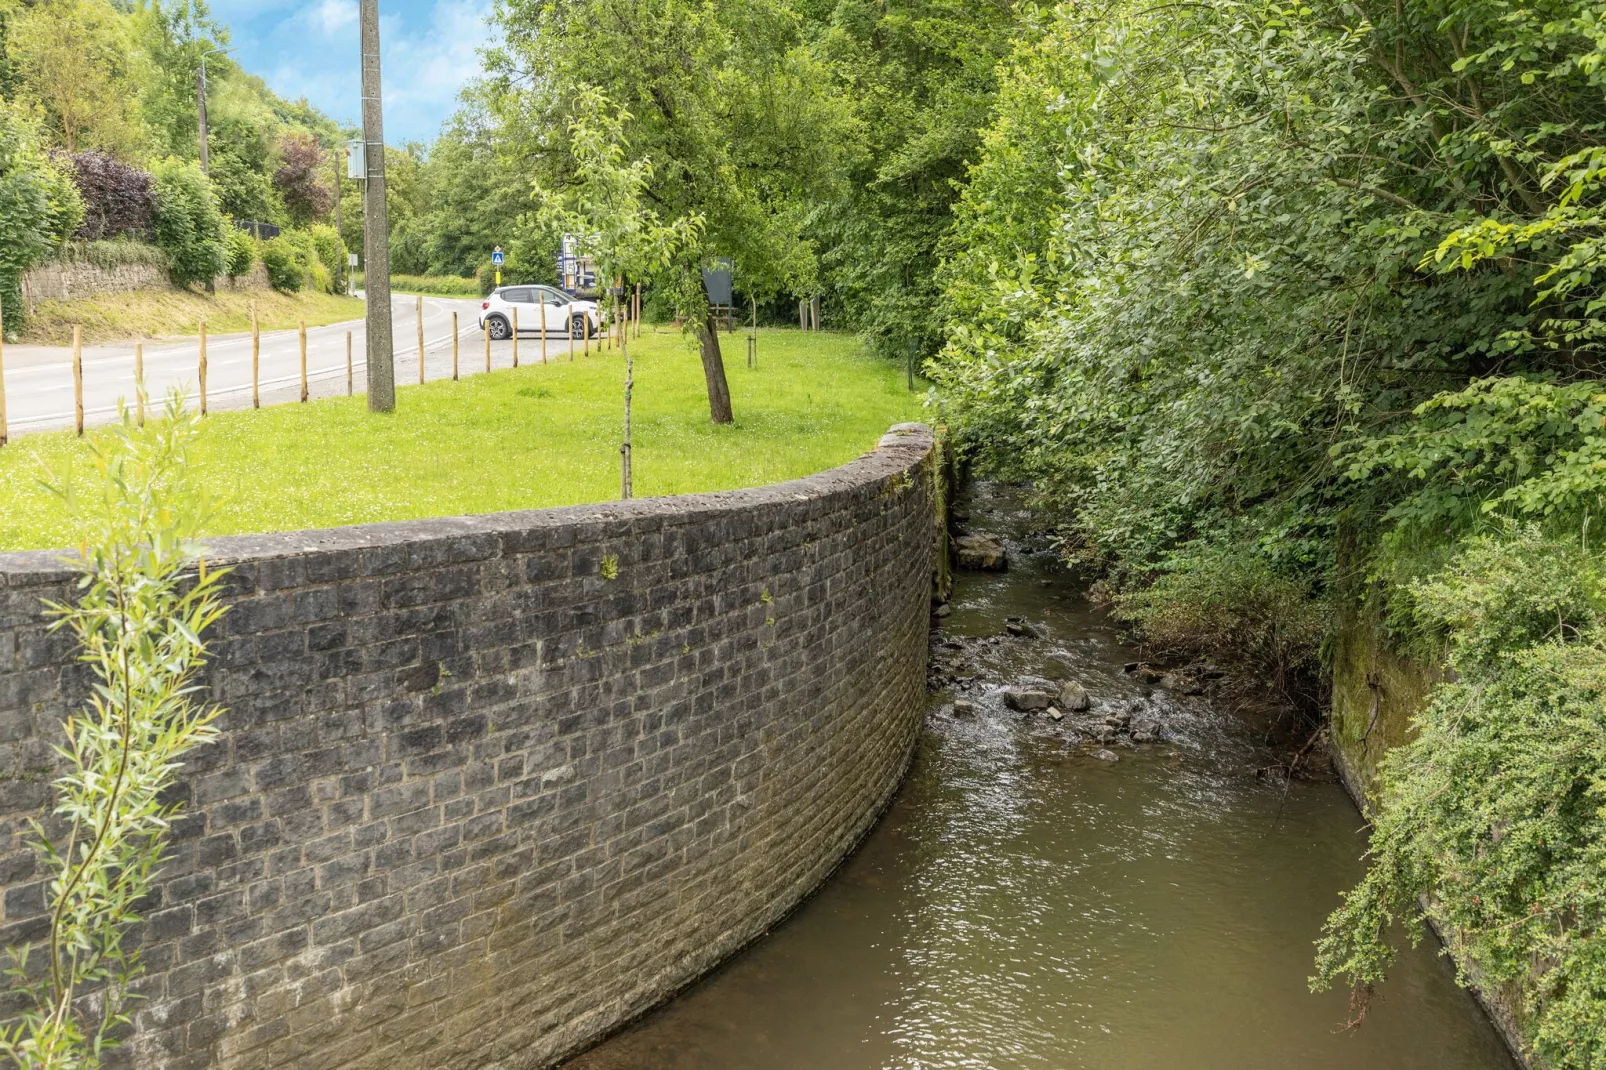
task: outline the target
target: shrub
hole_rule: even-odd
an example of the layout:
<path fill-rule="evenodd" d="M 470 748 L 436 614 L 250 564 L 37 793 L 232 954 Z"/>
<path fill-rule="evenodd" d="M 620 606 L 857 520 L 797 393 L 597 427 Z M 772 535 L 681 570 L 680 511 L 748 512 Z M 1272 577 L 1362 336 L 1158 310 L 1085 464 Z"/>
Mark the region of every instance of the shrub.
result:
<path fill-rule="evenodd" d="M 195 164 L 169 158 L 156 166 L 154 171 L 156 200 L 154 230 L 158 245 L 168 253 L 174 281 L 181 285 L 199 282 L 209 283 L 226 270 L 228 226 L 220 212 L 212 186 Z"/>
<path fill-rule="evenodd" d="M 76 233 L 77 238 L 94 241 L 123 237 L 144 238 L 150 235 L 154 222 L 155 200 L 152 175 L 99 152 L 87 151 L 62 157 L 61 161 L 70 171 L 84 202 L 84 218 Z"/>
<path fill-rule="evenodd" d="M 1195 545 L 1172 559 L 1172 568 L 1142 589 L 1117 596 L 1117 615 L 1138 625 L 1147 638 L 1165 650 L 1206 652 L 1275 675 L 1285 690 L 1319 671 L 1318 650 L 1327 626 L 1326 606 L 1301 585 L 1278 574 L 1254 552 L 1237 547 Z"/>
<path fill-rule="evenodd" d="M 249 273 L 256 259 L 256 241 L 250 234 L 237 228 L 229 228 L 226 237 L 226 246 L 227 250 L 225 272 L 232 277 L 238 277 Z"/>
<path fill-rule="evenodd" d="M 23 272 L 41 260 L 79 226 L 82 219 L 82 202 L 72 181 L 41 152 L 38 131 L 31 119 L 20 110 L 0 100 L 0 296 L 7 324 L 15 325 L 21 322 L 20 280 Z"/>
<path fill-rule="evenodd" d="M 168 400 L 163 418 L 141 428 L 126 410 L 110 444 L 91 444 L 100 484 L 89 494 L 73 493 L 64 478 L 56 490 L 85 522 L 88 535 L 68 566 L 80 574 L 76 605 L 47 603 L 53 629 L 76 638 L 83 667 L 95 681 L 89 699 L 65 723 L 67 745 L 55 748 L 65 772 L 54 782 L 53 838 L 35 821 L 29 843 L 36 852 L 50 919 L 36 946 L 16 949 L 12 1006 L 21 1015 L 0 1031 L 0 1049 L 14 1066 L 95 1068 L 130 1017 L 123 1010 L 142 967 L 138 949 L 123 946 L 147 904 L 179 807 L 171 793 L 188 752 L 216 738 L 217 708 L 205 702 L 194 683 L 207 655 L 203 634 L 224 613 L 219 597 L 224 573 L 197 562 L 195 540 L 207 517 L 207 501 L 190 482 L 189 451 L 199 430 L 199 417 L 185 411 L 177 391 Z M 30 950 L 46 962 L 29 971 Z"/>
<path fill-rule="evenodd" d="M 335 283 L 344 273 L 347 250 L 337 230 L 330 225 L 314 225 L 309 231 L 311 242 L 316 254 L 317 262 L 322 265 L 330 280 L 329 284 L 323 288 L 328 292 L 333 292 L 338 288 Z"/>
<path fill-rule="evenodd" d="M 325 151 L 311 134 L 287 133 L 279 141 L 280 163 L 274 174 L 274 184 L 291 219 L 301 225 L 328 214 L 333 204 L 333 194 L 327 182 L 329 172 Z"/>
<path fill-rule="evenodd" d="M 299 250 L 283 235 L 265 242 L 261 245 L 261 258 L 271 286 L 280 292 L 291 293 L 300 291 L 304 287 L 306 271 Z"/>

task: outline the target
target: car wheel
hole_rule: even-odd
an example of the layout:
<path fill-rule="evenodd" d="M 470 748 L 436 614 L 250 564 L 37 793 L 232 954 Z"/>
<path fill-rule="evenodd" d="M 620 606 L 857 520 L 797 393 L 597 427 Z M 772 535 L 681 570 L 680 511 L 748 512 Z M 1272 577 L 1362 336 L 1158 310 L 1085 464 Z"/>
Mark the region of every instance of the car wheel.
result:
<path fill-rule="evenodd" d="M 488 319 L 488 325 L 490 337 L 495 340 L 506 340 L 511 336 L 511 330 L 508 320 L 500 316 L 493 316 Z"/>
<path fill-rule="evenodd" d="M 577 315 L 571 318 L 571 326 L 570 335 L 571 339 L 585 339 L 588 335 L 589 322 L 587 317 L 583 315 Z"/>

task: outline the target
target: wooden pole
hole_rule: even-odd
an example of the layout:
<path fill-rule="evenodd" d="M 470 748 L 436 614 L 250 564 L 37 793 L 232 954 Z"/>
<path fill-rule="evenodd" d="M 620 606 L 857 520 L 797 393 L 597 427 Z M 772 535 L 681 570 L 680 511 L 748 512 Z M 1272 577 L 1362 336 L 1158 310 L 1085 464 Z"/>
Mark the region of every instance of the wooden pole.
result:
<path fill-rule="evenodd" d="M 452 348 L 452 381 L 458 381 L 459 377 L 459 314 L 455 310 L 452 314 L 453 331 Z"/>
<path fill-rule="evenodd" d="M 307 364 L 307 342 L 306 327 L 304 321 L 299 321 L 300 382 L 300 402 L 305 403 L 309 398 Z"/>
<path fill-rule="evenodd" d="M 492 369 L 492 363 L 490 333 L 488 320 L 483 324 L 484 336 L 485 370 L 488 374 Z"/>
<path fill-rule="evenodd" d="M 353 395 L 354 389 L 353 348 L 353 332 L 346 331 L 346 353 L 347 389 L 348 397 Z"/>
<path fill-rule="evenodd" d="M 143 348 L 142 343 L 136 343 L 134 350 L 134 364 L 136 393 L 137 419 L 139 426 L 143 427 L 145 422 L 146 395 L 144 383 Z"/>
<path fill-rule="evenodd" d="M 584 354 L 589 357 L 591 333 L 589 322 L 589 315 L 582 313 L 582 326 L 584 341 Z M 571 341 L 571 351 L 572 349 L 572 339 Z"/>
<path fill-rule="evenodd" d="M 633 314 L 634 322 L 634 338 L 639 340 L 640 336 L 641 312 L 641 287 L 639 282 L 635 285 L 634 302 L 634 310 Z"/>
<path fill-rule="evenodd" d="M 199 359 L 199 395 L 201 415 L 206 415 L 208 410 L 207 401 L 207 372 L 208 368 L 207 353 L 207 333 L 204 319 L 200 324 Z"/>
<path fill-rule="evenodd" d="M 423 317 L 423 298 L 421 294 L 417 297 L 416 310 L 418 345 L 418 361 L 419 385 L 425 384 L 425 347 Z"/>
<path fill-rule="evenodd" d="M 621 450 L 622 458 L 622 500 L 630 500 L 633 496 L 632 428 L 633 363 L 627 348 L 625 352 L 626 373 L 625 388 L 624 437 Z M 616 297 L 613 302 L 613 310 L 617 320 L 618 302 Z"/>
<path fill-rule="evenodd" d="M 4 381 L 4 315 L 3 304 L 0 304 L 0 448 L 8 442 L 8 433 Z"/>
<path fill-rule="evenodd" d="M 547 342 L 547 331 L 548 327 L 547 314 L 547 304 L 543 296 L 540 307 L 541 335 L 541 352 L 543 366 L 547 363 L 548 359 Z"/>
<path fill-rule="evenodd" d="M 252 329 L 252 374 L 253 408 L 260 408 L 259 376 L 260 366 L 260 332 L 256 301 L 252 300 L 250 304 L 250 310 Z"/>
<path fill-rule="evenodd" d="M 73 368 L 75 403 L 75 421 L 77 434 L 82 437 L 84 430 L 84 414 L 81 345 L 81 328 L 75 325 L 73 329 Z"/>
<path fill-rule="evenodd" d="M 512 365 L 516 370 L 519 366 L 519 329 L 518 308 L 515 306 L 512 310 Z"/>

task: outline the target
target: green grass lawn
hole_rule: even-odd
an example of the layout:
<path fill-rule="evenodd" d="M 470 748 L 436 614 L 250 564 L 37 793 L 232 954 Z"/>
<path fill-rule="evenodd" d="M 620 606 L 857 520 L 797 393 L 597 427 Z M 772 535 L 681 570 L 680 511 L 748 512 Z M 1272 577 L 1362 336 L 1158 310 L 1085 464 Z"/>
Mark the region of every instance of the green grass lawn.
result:
<path fill-rule="evenodd" d="M 387 416 L 370 415 L 361 396 L 208 416 L 196 453 L 197 475 L 221 500 L 210 534 L 252 533 L 611 501 L 618 497 L 624 360 L 615 352 L 532 366 L 399 389 L 397 412 Z M 866 356 L 853 336 L 768 330 L 761 335 L 759 368 L 747 369 L 742 335 L 723 336 L 736 423 L 720 428 L 710 424 L 701 363 L 693 345 L 678 334 L 645 335 L 631 346 L 636 360 L 634 467 L 637 497 L 765 485 L 827 470 L 871 449 L 893 423 L 921 418 L 920 395 L 907 392 L 902 369 Z M 65 432 L 23 436 L 0 451 L 0 550 L 63 547 L 77 542 L 72 521 L 60 501 L 39 486 L 40 462 L 80 478 L 88 472 L 86 444 Z"/>

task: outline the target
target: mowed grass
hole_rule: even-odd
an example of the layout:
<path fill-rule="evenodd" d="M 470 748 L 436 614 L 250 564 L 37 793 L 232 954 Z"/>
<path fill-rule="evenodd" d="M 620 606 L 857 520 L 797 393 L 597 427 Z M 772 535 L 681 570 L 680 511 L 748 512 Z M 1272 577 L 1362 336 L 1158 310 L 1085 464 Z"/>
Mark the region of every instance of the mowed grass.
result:
<path fill-rule="evenodd" d="M 144 290 L 95 296 L 71 301 L 41 301 L 19 337 L 23 343 L 70 345 L 73 326 L 78 325 L 85 344 L 144 339 L 198 336 L 200 323 L 205 321 L 211 335 L 249 331 L 251 306 L 255 302 L 261 331 L 294 329 L 302 322 L 311 327 L 363 318 L 365 305 L 361 300 L 340 295 L 308 292 L 285 294 L 274 291 L 221 291 L 211 294 L 190 290 Z"/>
<path fill-rule="evenodd" d="M 624 363 L 617 350 L 540 365 L 538 343 L 520 346 L 524 367 L 399 389 L 395 414 L 372 415 L 361 396 L 208 416 L 195 452 L 195 477 L 220 499 L 209 534 L 258 533 L 601 502 L 618 499 Z M 922 418 L 921 395 L 908 393 L 902 369 L 868 357 L 852 336 L 762 331 L 758 369 L 746 368 L 744 339 L 740 334 L 722 336 L 736 422 L 719 428 L 710 423 L 701 363 L 694 347 L 678 333 L 646 334 L 631 346 L 635 360 L 634 459 L 636 496 L 643 497 L 767 485 L 830 469 L 871 449 L 892 424 Z M 89 475 L 88 444 L 67 432 L 26 435 L 0 450 L 0 551 L 75 546 L 79 534 L 62 501 L 39 486 L 42 464 L 75 480 Z"/>

